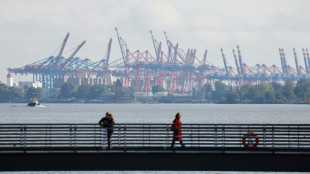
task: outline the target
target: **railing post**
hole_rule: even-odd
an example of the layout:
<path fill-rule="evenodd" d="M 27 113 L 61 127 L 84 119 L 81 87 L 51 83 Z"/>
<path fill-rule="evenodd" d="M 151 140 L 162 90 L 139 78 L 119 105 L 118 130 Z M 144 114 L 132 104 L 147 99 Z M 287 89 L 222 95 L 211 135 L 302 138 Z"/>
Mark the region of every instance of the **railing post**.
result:
<path fill-rule="evenodd" d="M 126 150 L 127 147 L 127 138 L 126 140 L 127 136 L 127 125 L 124 125 L 124 136 L 125 144 L 124 142 L 125 148 Z"/>
<path fill-rule="evenodd" d="M 27 134 L 26 130 L 27 132 L 26 126 L 27 125 L 23 124 L 23 132 L 24 138 L 23 136 L 24 140 L 24 150 L 26 150 L 27 146 Z"/>
<path fill-rule="evenodd" d="M 20 125 L 19 130 L 20 128 L 20 146 L 22 149 L 23 145 L 23 125 Z"/>
<path fill-rule="evenodd" d="M 198 130 L 197 129 L 198 135 L 198 148 L 200 148 L 200 140 L 201 142 L 200 137 L 200 126 L 199 124 L 197 128 Z"/>
<path fill-rule="evenodd" d="M 168 147 L 169 131 L 171 131 L 169 129 L 169 125 L 166 125 L 166 142 L 165 140 L 166 144 L 164 148 L 165 149 L 169 148 Z"/>
<path fill-rule="evenodd" d="M 48 147 L 48 124 L 46 124 L 45 127 L 45 146 Z"/>
<path fill-rule="evenodd" d="M 74 147 L 76 150 L 77 146 L 77 126 L 78 125 L 74 124 Z"/>
<path fill-rule="evenodd" d="M 217 132 L 217 123 L 215 126 L 215 147 L 217 147 L 217 141 L 218 137 Z"/>
<path fill-rule="evenodd" d="M 298 150 L 299 149 L 299 145 L 300 141 L 299 136 L 300 136 L 299 132 L 300 133 L 299 125 L 298 124 L 298 129 L 297 142 L 298 140 L 297 145 Z"/>
<path fill-rule="evenodd" d="M 266 125 L 264 123 L 263 128 L 263 133 L 264 145 L 265 150 L 266 148 Z"/>
<path fill-rule="evenodd" d="M 72 147 L 73 145 L 73 133 L 72 128 L 73 130 L 72 125 L 73 124 L 69 124 L 69 131 L 70 129 L 69 136 L 69 147 Z"/>
<path fill-rule="evenodd" d="M 190 133 L 189 137 L 190 135 L 191 146 L 192 148 L 193 144 L 192 132 L 192 123 L 190 127 L 191 128 L 190 132 L 189 130 Z"/>
<path fill-rule="evenodd" d="M 225 147 L 225 127 L 226 126 L 222 125 L 222 147 L 223 151 Z"/>
<path fill-rule="evenodd" d="M 118 126 L 118 146 L 121 147 L 121 137 L 120 136 L 121 132 L 120 125 L 116 125 Z"/>
<path fill-rule="evenodd" d="M 150 132 L 151 128 L 151 125 L 149 123 L 148 127 L 149 137 L 148 135 L 149 145 L 149 149 L 151 146 L 151 130 Z"/>
<path fill-rule="evenodd" d="M 242 127 L 243 126 L 239 125 L 239 137 L 241 138 L 239 142 L 240 142 L 240 145 L 239 145 L 241 149 L 242 145 Z"/>
<path fill-rule="evenodd" d="M 144 148 L 145 140 L 145 125 L 143 125 L 142 128 L 142 142 Z"/>
<path fill-rule="evenodd" d="M 290 126 L 288 124 L 288 147 L 290 150 L 291 145 L 290 147 L 291 143 L 290 130 Z"/>
<path fill-rule="evenodd" d="M 94 125 L 94 139 L 95 149 L 97 146 L 97 131 L 98 133 L 97 129 L 97 125 Z"/>
<path fill-rule="evenodd" d="M 272 126 L 272 149 L 274 154 L 274 144 L 275 146 L 274 142 L 275 144 L 274 140 L 275 142 L 274 135 L 274 126 Z"/>
<path fill-rule="evenodd" d="M 46 134 L 47 138 L 46 138 L 47 140 L 49 136 L 49 145 L 48 142 L 46 146 L 49 146 L 51 149 L 52 145 L 52 137 L 51 124 L 48 124 L 50 125 L 46 125 L 50 127 L 46 128 L 47 136 Z M 48 132 L 49 129 L 49 134 Z"/>

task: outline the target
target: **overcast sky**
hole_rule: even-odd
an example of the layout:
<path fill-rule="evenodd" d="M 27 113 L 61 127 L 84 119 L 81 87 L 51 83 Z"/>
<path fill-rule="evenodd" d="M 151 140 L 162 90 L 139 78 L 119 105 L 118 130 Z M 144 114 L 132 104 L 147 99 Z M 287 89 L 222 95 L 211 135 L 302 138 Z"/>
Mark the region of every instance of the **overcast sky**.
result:
<path fill-rule="evenodd" d="M 244 61 L 247 65 L 264 64 L 270 66 L 274 64 L 280 66 L 278 48 L 283 48 L 287 56 L 287 62 L 295 68 L 292 48 L 296 48 L 299 61 L 304 67 L 301 48 L 310 48 L 310 1 L 303 0 L 192 0 L 104 0 L 0 0 L 0 81 L 6 82 L 7 68 L 17 68 L 53 55 L 63 40 L 67 32 L 71 32 L 64 52 L 69 51 L 63 56 L 67 57 L 83 40 L 87 41 L 83 48 L 75 56 L 82 58 L 89 58 L 93 61 L 97 61 L 105 57 L 109 37 L 113 39 L 111 57 L 112 61 L 121 58 L 121 54 L 117 40 L 114 28 L 118 28 L 121 35 L 131 51 L 140 50 L 148 50 L 155 56 L 154 50 L 149 30 L 152 30 L 156 39 L 165 43 L 163 31 L 167 32 L 169 39 L 174 43 L 179 43 L 179 47 L 185 50 L 192 48 L 197 48 L 197 57 L 202 58 L 205 49 L 208 49 L 207 60 L 217 66 L 224 67 L 220 51 L 223 47 L 229 65 L 234 66 L 232 50 L 237 44 L 240 46 Z M 15 80 L 23 80 L 23 76 L 14 78 Z M 167 50 L 165 44 L 164 50 Z"/>

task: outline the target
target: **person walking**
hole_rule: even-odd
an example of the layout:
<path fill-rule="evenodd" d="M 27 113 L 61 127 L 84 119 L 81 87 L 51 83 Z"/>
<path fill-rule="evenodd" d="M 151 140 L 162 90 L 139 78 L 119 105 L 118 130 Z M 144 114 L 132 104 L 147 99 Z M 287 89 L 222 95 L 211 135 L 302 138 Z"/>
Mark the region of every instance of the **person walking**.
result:
<path fill-rule="evenodd" d="M 174 149 L 175 141 L 179 141 L 183 149 L 184 147 L 185 149 L 185 144 L 183 142 L 182 138 L 181 123 L 182 125 L 181 120 L 181 114 L 179 113 L 177 113 L 173 122 L 172 127 L 173 133 L 173 137 L 171 145 L 171 149 Z"/>
<path fill-rule="evenodd" d="M 105 146 L 106 138 L 105 139 L 104 134 L 107 135 L 108 145 L 108 149 L 109 149 L 113 148 L 111 146 L 111 139 L 113 132 L 114 125 L 115 123 L 113 115 L 111 113 L 107 112 L 105 116 L 105 117 L 102 118 L 99 122 L 100 125 L 103 129 L 104 127 L 103 132 L 103 149 L 105 149 L 106 145 Z"/>

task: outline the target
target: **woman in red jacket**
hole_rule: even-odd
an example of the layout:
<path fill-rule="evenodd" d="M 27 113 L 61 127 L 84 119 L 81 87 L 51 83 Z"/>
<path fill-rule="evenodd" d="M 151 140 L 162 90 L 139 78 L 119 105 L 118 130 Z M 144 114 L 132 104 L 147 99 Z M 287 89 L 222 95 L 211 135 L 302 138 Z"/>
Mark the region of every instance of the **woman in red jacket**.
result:
<path fill-rule="evenodd" d="M 175 141 L 179 141 L 183 149 L 184 147 L 185 149 L 185 145 L 182 140 L 181 122 L 181 114 L 179 113 L 177 113 L 173 122 L 173 138 L 171 146 L 172 149 L 174 149 L 174 147 Z"/>

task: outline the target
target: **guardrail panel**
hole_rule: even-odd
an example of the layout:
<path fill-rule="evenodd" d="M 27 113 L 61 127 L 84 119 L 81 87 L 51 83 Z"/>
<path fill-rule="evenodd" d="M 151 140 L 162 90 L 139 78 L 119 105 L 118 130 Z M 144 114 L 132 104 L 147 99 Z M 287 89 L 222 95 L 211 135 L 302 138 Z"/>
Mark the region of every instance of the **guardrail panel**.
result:
<path fill-rule="evenodd" d="M 244 148 L 245 146 L 260 149 L 310 149 L 310 125 L 299 125 L 289 124 L 287 125 L 253 124 L 182 124 L 182 137 L 184 142 L 188 148 Z M 9 149 L 20 148 L 26 149 L 31 148 L 101 148 L 103 139 L 102 134 L 103 128 L 96 124 L 0 124 L 0 149 L 3 148 Z M 124 149 L 129 148 L 161 148 L 165 149 L 169 148 L 173 137 L 173 133 L 170 129 L 171 124 L 115 124 L 114 128 L 114 132 L 112 136 L 112 143 L 114 148 Z M 179 146 L 177 142 L 175 146 Z"/>

